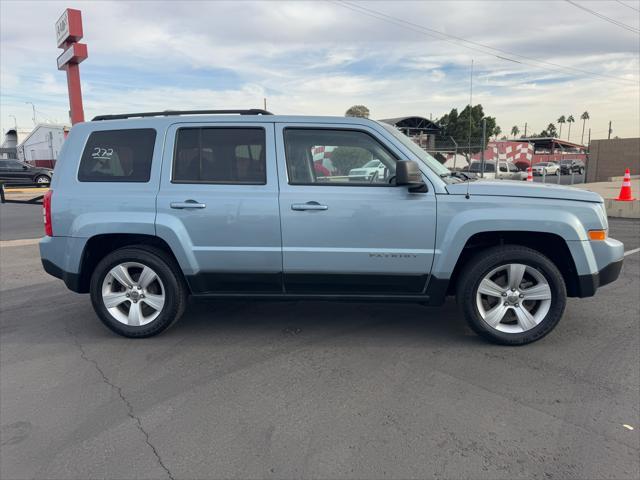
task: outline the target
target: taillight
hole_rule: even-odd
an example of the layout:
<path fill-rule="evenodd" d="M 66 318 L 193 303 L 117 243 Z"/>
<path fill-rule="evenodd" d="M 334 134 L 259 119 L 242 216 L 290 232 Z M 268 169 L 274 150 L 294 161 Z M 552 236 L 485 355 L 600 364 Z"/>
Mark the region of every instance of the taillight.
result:
<path fill-rule="evenodd" d="M 53 236 L 51 216 L 51 199 L 53 191 L 49 190 L 44 194 L 43 201 L 43 216 L 45 231 L 45 235 L 51 237 Z"/>

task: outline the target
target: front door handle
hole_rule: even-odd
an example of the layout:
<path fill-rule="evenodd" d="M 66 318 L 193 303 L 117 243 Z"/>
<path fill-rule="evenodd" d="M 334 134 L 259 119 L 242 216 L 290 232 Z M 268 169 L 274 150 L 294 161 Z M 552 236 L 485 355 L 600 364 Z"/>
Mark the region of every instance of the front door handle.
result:
<path fill-rule="evenodd" d="M 320 204 L 315 201 L 311 201 L 301 204 L 292 204 L 291 209 L 295 211 L 301 211 L 312 210 L 321 211 L 328 210 L 328 206 Z"/>
<path fill-rule="evenodd" d="M 171 202 L 169 206 L 173 209 L 202 209 L 206 208 L 206 204 L 197 202 L 197 201 L 190 199 L 183 202 Z"/>

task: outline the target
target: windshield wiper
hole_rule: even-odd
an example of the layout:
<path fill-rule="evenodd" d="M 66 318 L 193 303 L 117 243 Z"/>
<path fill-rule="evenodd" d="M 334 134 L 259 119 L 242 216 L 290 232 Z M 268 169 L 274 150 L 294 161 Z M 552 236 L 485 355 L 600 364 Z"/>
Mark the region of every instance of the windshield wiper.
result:
<path fill-rule="evenodd" d="M 454 171 L 453 172 L 449 171 L 451 172 L 439 174 L 441 178 L 451 177 L 459 179 L 463 181 L 469 181 L 476 180 L 477 176 L 473 174 L 470 174 L 466 172 Z"/>

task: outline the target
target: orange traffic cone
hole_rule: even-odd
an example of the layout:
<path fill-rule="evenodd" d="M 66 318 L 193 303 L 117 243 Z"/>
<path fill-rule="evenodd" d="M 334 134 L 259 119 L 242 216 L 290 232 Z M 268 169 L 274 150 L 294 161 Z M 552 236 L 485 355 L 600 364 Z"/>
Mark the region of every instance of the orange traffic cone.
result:
<path fill-rule="evenodd" d="M 533 178 L 532 169 L 533 168 L 529 167 L 527 169 L 527 181 L 529 182 L 533 182 Z"/>
<path fill-rule="evenodd" d="M 632 194 L 630 170 L 627 168 L 624 175 L 623 184 L 620 191 L 618 198 L 614 199 L 617 201 L 631 201 L 635 200 Z"/>

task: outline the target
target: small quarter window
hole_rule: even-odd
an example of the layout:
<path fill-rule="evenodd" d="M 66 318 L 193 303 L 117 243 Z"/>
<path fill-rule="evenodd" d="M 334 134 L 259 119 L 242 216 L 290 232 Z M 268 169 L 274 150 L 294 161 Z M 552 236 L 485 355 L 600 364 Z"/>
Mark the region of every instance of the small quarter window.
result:
<path fill-rule="evenodd" d="M 266 157 L 265 132 L 263 128 L 236 128 L 207 127 L 203 128 L 180 128 L 177 135 L 172 180 L 175 183 L 249 184 L 266 184 Z"/>
<path fill-rule="evenodd" d="M 81 159 L 78 176 L 78 180 L 82 182 L 149 182 L 156 133 L 155 129 L 127 129 L 125 130 L 116 130 L 96 131 L 90 134 Z"/>

